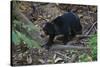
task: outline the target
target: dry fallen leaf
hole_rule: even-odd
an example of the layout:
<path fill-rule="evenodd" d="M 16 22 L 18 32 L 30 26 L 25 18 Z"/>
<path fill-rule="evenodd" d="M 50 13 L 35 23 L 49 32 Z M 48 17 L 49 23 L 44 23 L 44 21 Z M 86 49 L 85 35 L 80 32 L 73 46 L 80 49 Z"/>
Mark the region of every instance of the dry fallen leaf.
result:
<path fill-rule="evenodd" d="M 63 59 L 59 57 L 57 58 L 56 58 L 54 62 L 56 63 L 63 60 Z"/>
<path fill-rule="evenodd" d="M 39 62 L 43 64 L 46 62 L 42 59 L 38 59 Z"/>
<path fill-rule="evenodd" d="M 27 63 L 30 64 L 32 63 L 32 58 L 33 57 L 29 56 L 27 58 Z"/>

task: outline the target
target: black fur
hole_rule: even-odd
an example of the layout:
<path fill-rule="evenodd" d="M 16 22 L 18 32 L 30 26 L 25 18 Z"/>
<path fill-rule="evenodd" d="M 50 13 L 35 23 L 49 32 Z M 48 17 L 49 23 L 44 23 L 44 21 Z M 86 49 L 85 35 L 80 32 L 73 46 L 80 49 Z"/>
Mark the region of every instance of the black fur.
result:
<path fill-rule="evenodd" d="M 57 35 L 62 34 L 64 35 L 63 43 L 66 44 L 67 43 L 69 38 L 73 38 L 76 34 L 81 34 L 82 32 L 82 26 L 81 26 L 79 17 L 72 12 L 67 12 L 69 13 L 66 13 L 61 16 L 59 16 L 50 23 L 46 23 L 44 27 L 43 28 L 43 32 L 44 30 L 45 34 L 49 35 L 49 39 L 47 43 L 44 45 L 47 50 L 48 48 L 49 50 L 50 46 L 52 46 L 54 37 Z"/>

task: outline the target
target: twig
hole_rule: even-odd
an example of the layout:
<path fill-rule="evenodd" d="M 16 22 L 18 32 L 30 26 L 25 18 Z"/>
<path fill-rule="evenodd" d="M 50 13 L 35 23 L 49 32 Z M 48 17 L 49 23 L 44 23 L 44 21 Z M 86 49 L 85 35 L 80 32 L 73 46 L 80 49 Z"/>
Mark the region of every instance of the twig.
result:
<path fill-rule="evenodd" d="M 95 21 L 89 30 L 86 34 L 87 36 L 89 34 L 97 22 L 96 23 Z"/>
<path fill-rule="evenodd" d="M 94 29 L 96 33 L 97 28 L 95 26 Z"/>
<path fill-rule="evenodd" d="M 66 59 L 71 59 L 71 58 L 67 56 L 62 54 L 63 53 L 58 52 L 54 52 L 57 54 L 61 56 L 65 59 L 68 60 Z"/>

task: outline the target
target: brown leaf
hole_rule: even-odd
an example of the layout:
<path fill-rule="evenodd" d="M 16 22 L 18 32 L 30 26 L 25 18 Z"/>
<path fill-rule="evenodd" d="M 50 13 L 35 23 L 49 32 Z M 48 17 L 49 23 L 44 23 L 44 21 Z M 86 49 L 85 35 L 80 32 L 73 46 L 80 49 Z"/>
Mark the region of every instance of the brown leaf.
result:
<path fill-rule="evenodd" d="M 56 63 L 63 60 L 63 59 L 59 57 L 57 58 L 56 58 L 54 62 Z"/>

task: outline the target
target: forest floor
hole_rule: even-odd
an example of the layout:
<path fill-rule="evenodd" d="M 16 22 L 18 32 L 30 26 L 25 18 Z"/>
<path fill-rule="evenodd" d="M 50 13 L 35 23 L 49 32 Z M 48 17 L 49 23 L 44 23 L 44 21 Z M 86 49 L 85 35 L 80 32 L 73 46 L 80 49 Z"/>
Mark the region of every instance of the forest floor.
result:
<path fill-rule="evenodd" d="M 95 34 L 96 32 L 97 34 L 97 8 L 96 6 L 88 5 L 83 5 L 67 4 L 62 4 L 46 3 L 41 3 L 25 2 L 20 2 L 19 7 L 20 12 L 24 14 L 33 24 L 35 24 L 36 27 L 41 28 L 41 24 L 45 23 L 46 21 L 49 22 L 56 18 L 58 16 L 62 15 L 64 13 L 70 11 L 68 10 L 75 12 L 80 18 L 81 23 L 82 25 L 83 31 L 82 35 L 86 35 L 86 36 Z M 13 57 L 12 59 L 13 65 L 30 65 L 35 64 L 33 65 L 46 64 L 56 64 L 61 63 L 59 64 L 65 63 L 82 62 L 83 58 L 84 59 L 83 57 L 87 57 L 85 61 L 93 61 L 91 57 L 91 53 L 90 49 L 86 50 L 87 49 L 78 50 L 77 47 L 74 51 L 74 49 L 70 49 L 69 51 L 69 49 L 63 50 L 64 49 L 58 50 L 49 50 L 49 51 L 45 49 L 41 48 L 37 49 L 39 48 L 28 48 L 24 45 L 21 46 L 20 45 L 14 46 L 13 47 L 13 55 L 12 53 Z M 75 43 L 70 44 L 73 46 L 85 47 L 88 47 L 89 45 L 88 40 L 89 42 L 89 38 L 87 37 L 88 38 L 83 38 L 78 41 L 80 42 Z M 75 40 L 74 38 L 73 42 Z M 24 49 L 26 50 L 23 50 Z"/>

